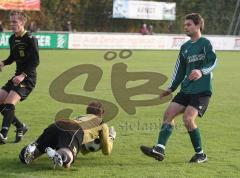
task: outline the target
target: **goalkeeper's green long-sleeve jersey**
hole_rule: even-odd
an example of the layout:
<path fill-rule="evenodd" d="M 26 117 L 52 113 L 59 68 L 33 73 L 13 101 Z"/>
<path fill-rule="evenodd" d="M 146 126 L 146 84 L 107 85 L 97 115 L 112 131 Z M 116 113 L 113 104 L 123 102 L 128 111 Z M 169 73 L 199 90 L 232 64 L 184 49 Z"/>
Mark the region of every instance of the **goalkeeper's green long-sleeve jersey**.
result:
<path fill-rule="evenodd" d="M 181 89 L 180 91 L 186 94 L 196 94 L 203 93 L 208 95 L 212 95 L 212 72 L 216 65 L 217 58 L 214 50 L 209 40 L 203 37 L 194 42 L 190 40 L 183 44 L 181 47 L 177 61 L 175 67 L 172 78 L 171 83 L 169 87 L 174 92 L 181 83 Z M 201 78 L 197 80 L 189 80 L 189 76 L 194 69 L 199 69 L 203 74 Z"/>

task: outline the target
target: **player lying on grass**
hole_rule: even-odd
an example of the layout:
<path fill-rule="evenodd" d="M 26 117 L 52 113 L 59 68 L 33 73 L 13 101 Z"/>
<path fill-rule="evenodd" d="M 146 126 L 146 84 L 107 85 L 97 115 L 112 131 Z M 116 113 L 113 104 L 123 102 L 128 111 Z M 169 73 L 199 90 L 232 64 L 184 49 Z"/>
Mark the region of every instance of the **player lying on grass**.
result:
<path fill-rule="evenodd" d="M 86 154 L 90 152 L 101 150 L 104 155 L 108 155 L 112 152 L 113 142 L 116 136 L 116 133 L 113 127 L 109 128 L 107 124 L 103 123 L 102 117 L 104 113 L 103 105 L 99 102 L 91 102 L 87 107 L 86 111 L 86 115 L 77 117 L 74 120 L 66 119 L 59 120 L 52 124 L 47 127 L 35 142 L 24 147 L 20 152 L 19 157 L 22 163 L 26 164 L 30 164 L 34 160 L 43 154 L 46 153 L 51 160 L 53 160 L 54 168 L 57 166 L 61 167 L 63 166 L 67 168 L 71 166 L 75 159 L 78 153 Z"/>

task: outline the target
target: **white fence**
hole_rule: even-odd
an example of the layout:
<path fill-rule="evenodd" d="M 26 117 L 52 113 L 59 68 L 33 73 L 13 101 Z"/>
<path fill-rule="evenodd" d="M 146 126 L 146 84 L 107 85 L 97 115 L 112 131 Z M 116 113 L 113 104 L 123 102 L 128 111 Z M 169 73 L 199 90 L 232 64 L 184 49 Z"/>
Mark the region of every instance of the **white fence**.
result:
<path fill-rule="evenodd" d="M 164 50 L 179 50 L 181 45 L 189 39 L 186 35 L 180 34 L 182 35 L 171 35 L 167 34 L 159 35 L 149 35 L 131 34 L 97 33 L 69 33 L 69 39 L 68 48 L 71 49 L 141 49 Z M 217 50 L 240 50 L 240 36 L 212 36 L 206 35 L 205 37 L 209 39 L 212 43 L 213 47 Z"/>

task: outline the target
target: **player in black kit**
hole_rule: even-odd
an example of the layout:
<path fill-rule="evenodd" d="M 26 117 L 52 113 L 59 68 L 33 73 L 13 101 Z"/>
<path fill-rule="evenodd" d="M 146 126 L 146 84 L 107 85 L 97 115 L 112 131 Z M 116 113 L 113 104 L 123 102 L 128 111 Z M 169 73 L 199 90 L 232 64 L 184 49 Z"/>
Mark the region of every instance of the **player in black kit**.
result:
<path fill-rule="evenodd" d="M 0 71 L 2 71 L 3 67 L 11 64 L 16 61 L 16 69 L 15 74 L 0 90 L 0 111 L 3 116 L 2 127 L 0 133 L 0 144 L 5 144 L 7 141 L 7 135 L 11 124 L 16 125 L 16 136 L 15 143 L 19 142 L 28 129 L 26 125 L 20 121 L 15 115 L 15 105 L 20 101 L 24 101 L 31 92 L 35 86 L 36 82 L 36 68 L 39 64 L 39 59 L 38 44 L 37 39 L 27 32 L 24 27 L 27 20 L 27 17 L 24 12 L 20 11 L 12 11 L 10 14 L 10 25 L 14 34 L 10 37 L 9 41 L 10 47 L 10 53 L 9 57 L 5 60 L 0 62 Z"/>

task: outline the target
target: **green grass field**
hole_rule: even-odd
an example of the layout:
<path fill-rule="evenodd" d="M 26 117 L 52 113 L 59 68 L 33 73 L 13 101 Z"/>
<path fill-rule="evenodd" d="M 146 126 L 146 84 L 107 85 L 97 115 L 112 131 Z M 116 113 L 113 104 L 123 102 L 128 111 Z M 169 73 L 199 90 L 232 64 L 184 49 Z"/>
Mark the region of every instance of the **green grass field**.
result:
<path fill-rule="evenodd" d="M 144 71 L 161 73 L 168 77 L 167 82 L 160 88 L 165 89 L 169 83 L 169 77 L 171 76 L 177 55 L 178 51 L 133 51 L 133 55 L 127 59 L 120 59 L 119 57 L 111 61 L 107 61 L 103 57 L 106 51 L 98 50 L 41 50 L 40 54 L 41 58 L 41 63 L 38 69 L 38 82 L 36 88 L 27 100 L 17 105 L 16 113 L 18 117 L 28 125 L 30 129 L 21 143 L 17 144 L 11 143 L 15 136 L 14 129 L 12 126 L 9 135 L 9 143 L 4 145 L 0 145 L 0 177 L 12 177 L 33 178 L 42 177 L 46 178 L 59 177 L 69 177 L 73 178 L 78 177 L 135 177 L 201 177 L 239 177 L 240 169 L 240 122 L 239 118 L 240 112 L 240 74 L 239 70 L 240 62 L 240 52 L 217 52 L 218 58 L 218 65 L 214 72 L 214 94 L 211 100 L 208 110 L 203 119 L 198 119 L 198 124 L 201 131 L 204 149 L 210 160 L 204 164 L 189 164 L 188 161 L 194 153 L 189 137 L 182 123 L 181 117 L 178 118 L 177 124 L 166 148 L 166 159 L 162 162 L 157 162 L 149 157 L 145 157 L 139 150 L 139 146 L 143 144 L 151 146 L 155 144 L 159 131 L 159 126 L 162 119 L 163 113 L 168 103 L 155 106 L 145 107 L 137 107 L 137 111 L 135 115 L 128 115 L 119 105 L 113 95 L 111 88 L 111 73 L 113 64 L 122 62 L 128 65 L 128 72 L 139 72 Z M 113 153 L 109 156 L 105 156 L 100 153 L 93 153 L 85 156 L 79 155 L 78 158 L 70 169 L 59 169 L 53 170 L 52 165 L 45 154 L 31 165 L 27 166 L 20 163 L 18 159 L 18 155 L 22 147 L 34 141 L 44 128 L 54 121 L 55 114 L 60 110 L 66 108 L 70 108 L 74 110 L 73 115 L 83 114 L 85 106 L 67 103 L 61 103 L 51 98 L 49 94 L 49 87 L 52 81 L 59 75 L 70 68 L 82 64 L 93 64 L 99 67 L 103 70 L 103 76 L 95 91 L 87 92 L 82 89 L 87 76 L 85 75 L 73 80 L 66 89 L 66 93 L 72 93 L 84 96 L 90 96 L 94 98 L 103 99 L 111 102 L 118 106 L 119 110 L 118 115 L 108 123 L 114 126 L 117 132 L 117 138 L 114 145 Z M 15 66 L 14 65 L 5 68 L 0 74 L 0 85 L 3 85 L 14 72 Z M 0 50 L 0 58 L 4 58 L 8 56 L 8 50 Z M 139 98 L 147 98 L 150 96 L 139 96 Z M 139 82 L 132 83 L 133 86 Z"/>

